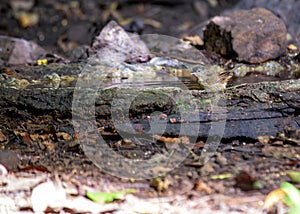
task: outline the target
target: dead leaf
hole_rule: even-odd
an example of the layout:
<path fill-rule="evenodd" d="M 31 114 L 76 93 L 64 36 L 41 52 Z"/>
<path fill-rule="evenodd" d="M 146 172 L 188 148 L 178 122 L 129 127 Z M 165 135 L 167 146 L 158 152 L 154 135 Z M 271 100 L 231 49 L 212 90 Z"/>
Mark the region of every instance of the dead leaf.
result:
<path fill-rule="evenodd" d="M 37 134 L 30 134 L 30 137 L 32 141 L 37 142 L 39 138 L 39 135 Z"/>
<path fill-rule="evenodd" d="M 56 135 L 57 137 L 62 139 L 65 140 L 72 140 L 72 136 L 65 132 L 57 132 Z"/>
<path fill-rule="evenodd" d="M 168 137 L 156 135 L 154 135 L 153 138 L 159 141 L 166 143 L 178 143 L 189 144 L 189 142 L 190 142 L 188 137 L 186 136 L 182 136 L 178 138 Z"/>
<path fill-rule="evenodd" d="M 39 172 L 37 171 L 41 172 L 45 172 L 49 173 L 51 172 L 47 167 L 40 165 L 29 165 L 31 166 L 19 167 L 20 170 L 25 171 L 34 171 Z"/>
<path fill-rule="evenodd" d="M 26 144 L 30 144 L 31 141 L 30 136 L 28 133 L 25 133 L 24 137 L 23 135 L 23 142 Z"/>
<path fill-rule="evenodd" d="M 298 49 L 296 45 L 292 44 L 290 44 L 289 46 L 288 44 L 288 49 L 293 51 L 297 51 Z"/>
<path fill-rule="evenodd" d="M 268 144 L 270 141 L 270 136 L 258 136 L 257 138 L 260 143 L 264 144 Z"/>
<path fill-rule="evenodd" d="M 202 191 L 208 194 L 211 194 L 213 191 L 207 184 L 202 181 L 197 181 L 195 184 L 194 189 L 197 191 Z"/>
<path fill-rule="evenodd" d="M 5 134 L 0 130 L 0 142 L 2 143 L 8 140 L 7 139 L 7 138 Z"/>
<path fill-rule="evenodd" d="M 182 38 L 183 41 L 188 42 L 193 45 L 196 46 L 196 45 L 203 46 L 204 44 L 203 40 L 197 35 L 193 35 L 195 36 L 186 36 Z"/>
<path fill-rule="evenodd" d="M 66 199 L 66 193 L 64 189 L 62 188 L 60 183 L 50 181 L 41 184 L 36 187 L 32 190 L 31 198 L 32 206 L 34 212 L 45 212 L 48 207 L 51 208 L 61 207 L 61 206 Z"/>
<path fill-rule="evenodd" d="M 161 114 L 160 119 L 165 120 L 167 119 L 168 115 L 166 114 Z"/>
<path fill-rule="evenodd" d="M 286 196 L 285 192 L 281 189 L 276 189 L 272 191 L 267 195 L 267 197 L 265 199 L 264 204 L 264 208 L 268 210 L 269 210 L 276 204 L 280 202 L 284 202 L 283 201 Z"/>
<path fill-rule="evenodd" d="M 42 144 L 46 147 L 47 151 L 51 151 L 50 152 L 55 150 L 56 146 L 54 141 L 50 139 L 46 140 L 40 143 Z"/>
<path fill-rule="evenodd" d="M 18 20 L 22 28 L 32 27 L 33 26 L 37 24 L 39 20 L 39 17 L 37 13 L 31 12 L 20 11 L 15 14 L 15 16 Z"/>

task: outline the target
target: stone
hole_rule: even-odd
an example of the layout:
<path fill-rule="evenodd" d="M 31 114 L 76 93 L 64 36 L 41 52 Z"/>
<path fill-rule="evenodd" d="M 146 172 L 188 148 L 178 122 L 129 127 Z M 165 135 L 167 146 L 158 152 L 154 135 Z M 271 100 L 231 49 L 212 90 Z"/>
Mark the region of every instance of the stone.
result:
<path fill-rule="evenodd" d="M 99 35 L 95 38 L 91 46 L 88 51 L 89 56 L 97 58 L 100 62 L 104 63 L 109 62 L 125 62 L 134 64 L 135 63 L 148 61 L 150 57 L 150 52 L 146 45 L 140 38 L 137 34 L 130 34 L 126 32 L 123 28 L 114 21 L 110 21 L 101 31 Z"/>
<path fill-rule="evenodd" d="M 205 48 L 210 52 L 216 52 L 228 58 L 236 58 L 240 61 L 252 63 L 260 63 L 268 60 L 277 58 L 286 51 L 287 41 L 286 37 L 287 33 L 286 27 L 283 21 L 271 12 L 263 8 L 254 8 L 250 10 L 238 10 L 230 14 L 222 16 L 217 16 L 211 19 L 211 20 L 204 30 L 204 40 Z"/>
<path fill-rule="evenodd" d="M 292 38 L 291 37 L 292 42 L 300 44 L 300 27 L 299 29 L 300 21 L 300 1 L 298 0 L 240 0 L 237 5 L 233 8 L 230 10 L 244 9 L 248 10 L 257 7 L 262 7 L 267 9 L 271 11 L 279 17 L 284 21 L 287 27 L 288 32 Z"/>
<path fill-rule="evenodd" d="M 9 150 L 0 150 L 0 164 L 4 165 L 8 170 L 16 170 L 18 168 L 19 162 L 18 154 L 16 152 Z"/>
<path fill-rule="evenodd" d="M 34 42 L 23 39 L 22 39 L 0 35 L 0 64 L 7 64 L 14 65 L 30 63 L 35 63 L 37 59 L 38 59 L 46 54 L 45 50 Z"/>

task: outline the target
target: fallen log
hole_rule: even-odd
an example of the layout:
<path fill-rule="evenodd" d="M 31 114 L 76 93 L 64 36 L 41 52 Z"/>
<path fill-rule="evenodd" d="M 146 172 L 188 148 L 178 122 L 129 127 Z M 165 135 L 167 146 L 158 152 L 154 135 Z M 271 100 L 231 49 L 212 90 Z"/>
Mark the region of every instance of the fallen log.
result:
<path fill-rule="evenodd" d="M 112 88 L 104 90 L 81 89 L 81 95 L 94 98 L 94 103 L 97 122 L 101 121 L 100 127 L 114 123 L 120 133 L 136 134 L 141 132 L 145 134 L 162 134 L 168 136 L 178 136 L 183 127 L 187 128 L 196 124 L 199 128 L 198 136 L 205 137 L 210 136 L 211 126 L 225 121 L 225 129 L 222 137 L 227 138 L 243 137 L 255 139 L 260 135 L 273 135 L 287 127 L 295 129 L 300 129 L 300 79 L 275 82 L 265 82 L 243 85 L 229 88 L 221 92 L 209 92 L 197 90 L 184 90 L 176 87 L 140 88 Z M 42 118 L 47 116 L 49 124 L 49 116 L 56 125 L 60 118 L 68 119 L 68 126 L 72 126 L 72 116 L 76 118 L 89 114 L 89 109 L 94 110 L 89 106 L 84 106 L 84 99 L 81 104 L 86 110 L 84 115 L 71 109 L 74 102 L 74 87 L 68 88 L 44 88 L 28 89 L 0 88 L 0 105 L 2 109 L 0 116 L 3 122 L 2 127 L 6 126 L 12 128 L 13 120 L 17 120 L 19 125 L 22 120 L 27 121 L 29 117 L 34 122 L 42 123 Z M 141 117 L 157 111 L 167 113 L 168 117 L 164 120 L 160 119 L 149 120 Z M 18 112 L 18 115 L 27 115 L 19 118 L 10 112 Z M 178 120 L 169 120 L 176 117 Z"/>

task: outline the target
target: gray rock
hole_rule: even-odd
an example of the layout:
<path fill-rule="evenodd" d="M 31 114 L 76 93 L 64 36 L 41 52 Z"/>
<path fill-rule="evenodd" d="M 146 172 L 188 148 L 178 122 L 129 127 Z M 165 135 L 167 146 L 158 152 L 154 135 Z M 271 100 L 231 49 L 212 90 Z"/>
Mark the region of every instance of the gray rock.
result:
<path fill-rule="evenodd" d="M 16 152 L 9 150 L 0 150 L 0 164 L 4 165 L 8 170 L 16 170 L 18 166 L 19 162 L 18 154 Z"/>
<path fill-rule="evenodd" d="M 46 54 L 45 50 L 35 43 L 34 42 L 12 37 L 4 36 L 0 36 L 0 63 L 5 63 L 13 65 L 20 64 L 33 63 L 40 57 Z"/>
<path fill-rule="evenodd" d="M 145 43 L 140 39 L 138 35 L 128 33 L 120 26 L 114 21 L 110 21 L 102 30 L 99 35 L 95 39 L 91 47 L 88 51 L 90 57 L 95 57 L 102 62 L 127 62 L 132 63 L 149 61 L 150 53 Z"/>

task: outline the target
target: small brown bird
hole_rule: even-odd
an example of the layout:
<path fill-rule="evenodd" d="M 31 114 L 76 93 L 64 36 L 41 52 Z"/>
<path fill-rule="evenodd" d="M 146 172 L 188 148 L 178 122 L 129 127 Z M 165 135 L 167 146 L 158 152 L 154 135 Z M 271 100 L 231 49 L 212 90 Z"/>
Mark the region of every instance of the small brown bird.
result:
<path fill-rule="evenodd" d="M 197 77 L 199 85 L 204 89 L 209 91 L 213 91 L 224 90 L 226 87 L 227 83 L 232 76 L 233 76 L 231 71 L 225 71 L 224 69 L 217 65 L 210 65 L 202 66 L 204 65 L 200 65 L 193 68 L 193 72 L 191 74 Z"/>

